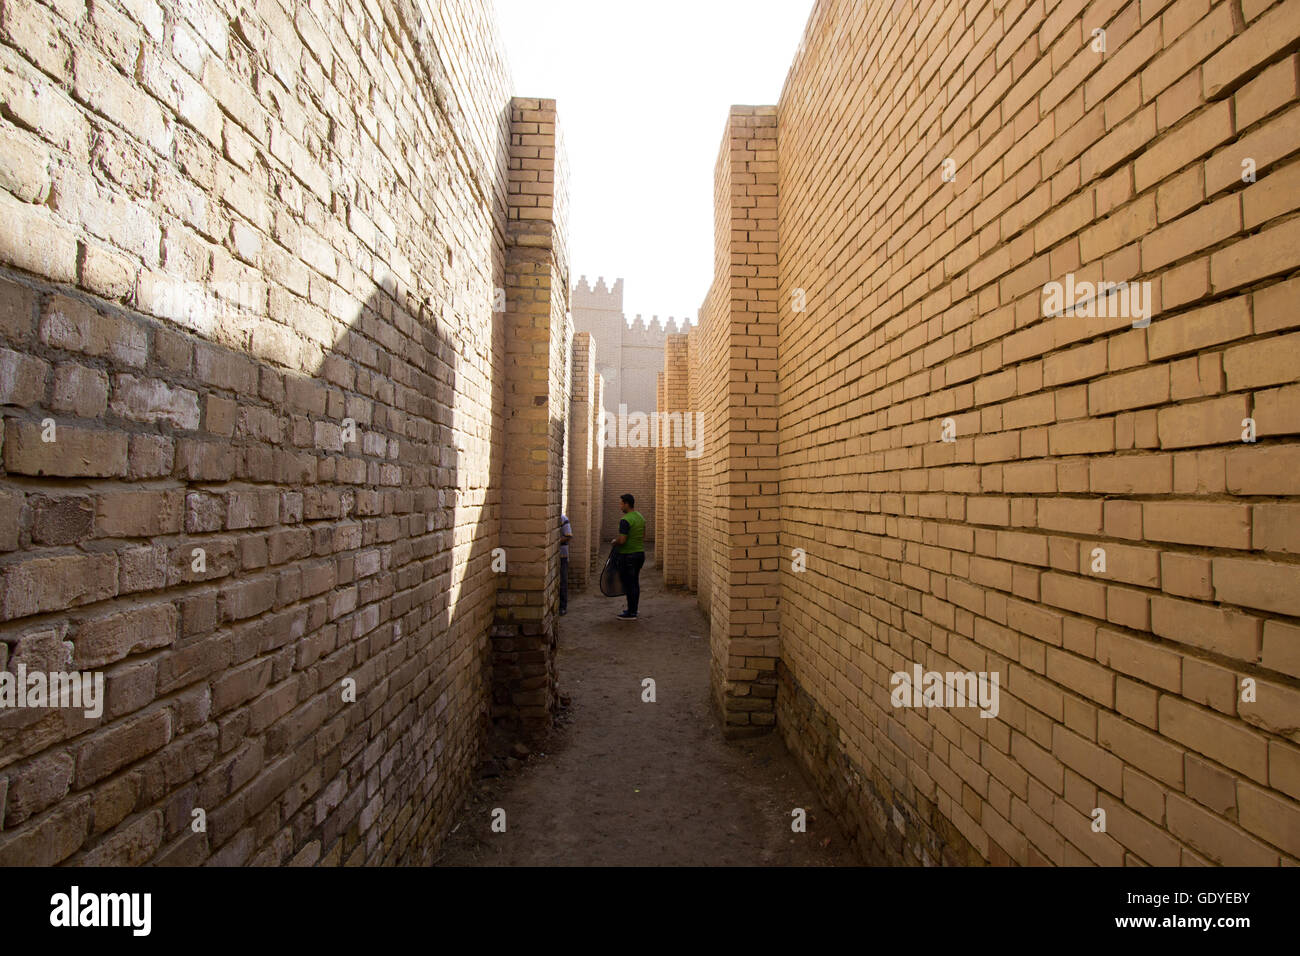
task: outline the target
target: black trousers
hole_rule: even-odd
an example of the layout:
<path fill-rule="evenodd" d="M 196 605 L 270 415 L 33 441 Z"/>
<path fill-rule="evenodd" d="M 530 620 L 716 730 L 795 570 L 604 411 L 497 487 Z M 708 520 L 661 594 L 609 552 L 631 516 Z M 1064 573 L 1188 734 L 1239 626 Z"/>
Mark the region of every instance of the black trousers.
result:
<path fill-rule="evenodd" d="M 568 586 L 568 570 L 569 558 L 561 556 L 560 561 L 559 602 L 560 611 L 567 610 Z"/>
<path fill-rule="evenodd" d="M 640 591 L 639 582 L 639 575 L 645 560 L 645 552 L 635 552 L 628 554 L 620 554 L 619 559 L 619 574 L 627 600 L 627 609 L 629 613 L 634 614 L 638 613 L 638 607 Z"/>

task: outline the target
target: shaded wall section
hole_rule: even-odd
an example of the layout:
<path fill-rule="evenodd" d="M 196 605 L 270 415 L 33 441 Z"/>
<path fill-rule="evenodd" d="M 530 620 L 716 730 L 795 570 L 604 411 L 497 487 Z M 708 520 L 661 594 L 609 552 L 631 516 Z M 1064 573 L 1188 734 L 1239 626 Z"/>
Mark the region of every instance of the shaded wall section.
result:
<path fill-rule="evenodd" d="M 596 447 L 600 437 L 596 429 L 598 407 L 595 403 L 595 374 L 594 349 L 590 333 L 578 331 L 573 338 L 571 362 L 573 382 L 570 400 L 569 463 L 569 501 L 567 511 L 573 536 L 569 548 L 569 586 L 575 590 L 585 587 L 590 577 L 593 545 L 593 480 L 597 478 Z"/>
<path fill-rule="evenodd" d="M 465 790 L 489 712 L 489 635 L 498 599 L 491 550 L 500 540 L 507 334 L 496 290 L 506 287 L 508 174 L 512 156 L 509 79 L 489 8 L 466 2 L 291 6 L 257 0 L 232 15 L 204 0 L 178 8 L 5 4 L 5 29 L 49 38 L 33 48 L 0 38 L 0 264 L 0 397 L 5 414 L 0 483 L 0 670 L 100 672 L 108 687 L 102 714 L 50 707 L 0 712 L 0 864 L 428 863 Z"/>
<path fill-rule="evenodd" d="M 512 100 L 505 298 L 506 305 L 505 400 L 505 441 L 510 450 L 502 472 L 501 546 L 507 563 L 497 595 L 496 622 L 493 627 L 493 716 L 539 734 L 549 728 L 558 694 L 556 670 L 560 522 L 565 472 L 569 353 L 566 168 L 554 100 Z"/>

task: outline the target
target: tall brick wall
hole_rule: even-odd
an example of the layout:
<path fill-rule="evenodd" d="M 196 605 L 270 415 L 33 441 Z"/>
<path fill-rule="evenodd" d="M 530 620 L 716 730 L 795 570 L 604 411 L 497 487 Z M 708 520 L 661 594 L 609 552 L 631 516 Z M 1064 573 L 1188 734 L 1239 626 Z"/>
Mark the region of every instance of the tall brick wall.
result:
<path fill-rule="evenodd" d="M 605 379 L 596 371 L 593 380 L 592 426 L 594 435 L 593 464 L 591 476 L 591 559 L 593 576 L 599 576 L 610 547 L 608 538 L 604 537 L 601 530 L 604 526 L 604 501 L 605 491 L 604 466 L 606 449 L 602 438 Z"/>
<path fill-rule="evenodd" d="M 44 5 L 6 0 L 0 34 L 0 393 L 4 419 L 0 497 L 0 669 L 103 671 L 109 700 L 99 718 L 66 708 L 0 713 L 0 863 L 427 863 L 467 784 L 488 710 L 489 641 L 499 579 L 490 566 L 500 533 L 507 336 L 492 290 L 506 285 L 506 202 L 511 151 L 509 81 L 488 5 L 467 2 L 291 5 L 255 0 L 231 16 L 225 3 Z M 343 680 L 355 680 L 355 703 L 343 701 Z M 193 810 L 204 810 L 207 829 L 195 833 Z"/>
<path fill-rule="evenodd" d="M 808 572 L 783 571 L 782 657 L 790 678 L 836 726 L 839 759 L 855 770 L 864 844 L 893 860 L 977 858 L 1024 863 L 1272 864 L 1300 858 L 1300 781 L 1297 534 L 1299 481 L 1295 288 L 1282 283 L 1300 264 L 1298 232 L 1296 60 L 1300 7 L 1292 3 L 1132 2 L 939 6 L 918 10 L 826 0 L 818 5 L 780 101 L 782 548 L 807 548 Z M 888 676 L 918 662 L 927 670 L 1000 671 L 1003 681 L 1000 717 L 981 720 L 973 710 L 891 708 Z M 1044 318 L 1044 284 L 1075 278 L 1151 281 L 1154 319 L 1143 329 L 1126 319 Z M 1257 419 L 1259 441 L 1242 443 L 1243 418 Z M 1257 701 L 1241 701 L 1241 678 L 1257 681 Z M 955 442 L 939 441 L 943 418 L 955 420 Z M 795 289 L 805 290 L 807 312 L 788 310 Z M 1245 159 L 1258 164 L 1258 182 L 1242 182 Z M 1105 549 L 1106 571 L 1093 573 L 1093 548 Z M 1092 832 L 1094 808 L 1106 811 L 1106 832 Z M 865 56 L 874 66 L 855 75 L 845 67 Z M 1093 49 L 1096 28 L 1105 29 L 1105 53 Z"/>
<path fill-rule="evenodd" d="M 493 679 L 493 716 L 539 734 L 549 728 L 559 690 L 556 669 L 560 522 L 565 476 L 565 436 L 569 402 L 567 373 L 572 331 L 568 323 L 569 282 L 566 243 L 564 153 L 553 100 L 512 99 L 505 295 L 505 445 L 510 449 L 503 466 L 500 540 L 507 562 L 498 590 L 495 624 L 492 629 Z"/>
<path fill-rule="evenodd" d="M 694 327 L 687 335 L 686 386 L 686 398 L 684 410 L 694 416 L 693 430 L 696 446 L 686 460 L 687 478 L 687 490 L 684 513 L 682 519 L 685 524 L 686 552 L 686 586 L 694 591 L 699 585 L 699 458 L 703 451 L 700 416 L 696 410 L 698 401 L 699 358 L 698 347 L 698 327 Z"/>
<path fill-rule="evenodd" d="M 915 863 L 1294 864 L 1300 859 L 1300 564 L 1299 326 L 1300 188 L 1297 82 L 1300 6 L 1293 3 L 1128 2 L 901 5 L 820 0 L 778 104 L 780 653 L 777 723 L 869 860 Z M 727 594 L 737 591 L 736 479 L 726 419 L 746 406 L 727 393 L 726 285 L 716 279 L 702 311 L 697 407 L 710 419 L 700 473 L 700 591 L 711 588 L 715 684 L 725 672 Z M 918 664 L 928 671 L 995 671 L 1001 678 L 999 715 L 984 720 L 974 708 L 892 707 L 891 675 Z M 1072 281 L 1150 282 L 1153 320 L 1045 314 L 1045 286 Z M 717 276 L 726 278 L 748 209 L 726 166 L 741 157 L 734 144 L 718 161 Z"/>
<path fill-rule="evenodd" d="M 666 448 L 661 444 L 657 444 L 654 451 L 655 472 L 654 477 L 655 516 L 653 533 L 655 540 L 661 541 L 665 540 L 663 524 L 665 516 L 668 512 L 666 497 L 666 484 L 667 470 L 665 466 Z M 656 374 L 656 410 L 665 410 L 665 373 L 661 371 Z M 654 554 L 654 565 L 662 568 L 664 560 L 664 552 L 657 548 Z"/>
<path fill-rule="evenodd" d="M 715 279 L 701 319 L 702 413 L 706 458 L 711 472 L 714 569 L 710 587 L 713 698 L 729 734 L 769 731 L 775 722 L 776 670 L 779 640 L 777 434 L 777 112 L 775 107 L 732 107 L 715 172 L 716 222 Z M 674 357 L 681 374 L 689 370 L 685 347 Z M 675 529 L 679 541 L 690 539 L 689 523 Z M 689 389 L 683 380 L 682 400 Z"/>
<path fill-rule="evenodd" d="M 715 246 L 714 279 L 700 309 L 699 332 L 701 345 L 699 403 L 703 445 L 700 468 L 706 479 L 700 505 L 702 531 L 699 544 L 701 559 L 700 605 L 710 624 L 710 677 L 711 701 L 717 715 L 724 715 L 730 621 L 731 550 L 727 537 L 726 513 L 730 500 L 728 482 L 730 433 L 726 426 L 729 372 L 726 348 L 729 325 L 732 197 L 730 154 L 732 134 L 730 120 L 724 133 L 714 171 L 714 224 Z"/>
<path fill-rule="evenodd" d="M 662 566 L 665 584 L 671 587 L 685 587 L 688 583 L 688 565 L 687 552 L 691 537 L 688 516 L 690 505 L 687 450 L 673 431 L 681 428 L 671 416 L 680 416 L 689 411 L 687 407 L 689 366 L 687 352 L 687 335 L 677 334 L 666 337 L 663 379 L 660 405 L 662 437 L 657 468 L 660 474 L 658 481 L 659 489 L 656 511 L 661 522 L 672 521 L 674 526 L 670 535 L 665 527 L 660 528 L 656 553 Z"/>
<path fill-rule="evenodd" d="M 696 514 L 697 605 L 706 616 L 712 617 L 713 581 L 723 570 L 716 541 L 716 505 L 714 482 L 716 432 L 714 428 L 716 406 L 722 397 L 717 382 L 719 369 L 709 329 L 717 329 L 717 320 L 712 318 L 716 298 L 714 285 L 710 290 L 700 308 L 699 323 L 694 331 L 696 350 L 695 386 L 692 407 L 698 418 L 701 454 L 697 461 L 698 487 Z M 716 674 L 717 656 L 713 653 L 714 687 L 721 686 Z M 724 205 L 715 185 L 715 203 L 719 209 Z"/>
<path fill-rule="evenodd" d="M 593 543 L 592 485 L 596 466 L 595 455 L 600 438 L 593 406 L 595 387 L 594 347 L 590 333 L 580 332 L 573 336 L 571 365 L 573 384 L 570 399 L 569 441 L 569 489 L 567 511 L 573 536 L 569 548 L 569 587 L 575 590 L 586 586 L 591 574 Z"/>

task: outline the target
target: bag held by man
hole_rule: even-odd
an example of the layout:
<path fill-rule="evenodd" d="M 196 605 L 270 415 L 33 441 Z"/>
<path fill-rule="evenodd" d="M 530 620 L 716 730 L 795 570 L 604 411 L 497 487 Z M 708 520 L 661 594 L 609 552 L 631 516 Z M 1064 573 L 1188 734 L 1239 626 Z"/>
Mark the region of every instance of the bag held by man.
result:
<path fill-rule="evenodd" d="M 614 597 L 623 596 L 625 593 L 619 571 L 620 556 L 618 552 L 618 548 L 616 544 L 611 550 L 600 576 L 600 589 L 603 596 Z"/>

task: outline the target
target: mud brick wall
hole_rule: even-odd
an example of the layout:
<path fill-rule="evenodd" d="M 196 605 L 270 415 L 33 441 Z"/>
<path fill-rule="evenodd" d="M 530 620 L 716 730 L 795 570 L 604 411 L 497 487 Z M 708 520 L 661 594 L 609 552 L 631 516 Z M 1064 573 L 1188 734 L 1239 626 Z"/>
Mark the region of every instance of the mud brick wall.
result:
<path fill-rule="evenodd" d="M 891 861 L 1087 864 L 1295 864 L 1300 857 L 1300 348 L 1300 103 L 1296 99 L 1300 5 L 1269 0 L 927 4 L 821 0 L 779 101 L 781 548 L 806 548 L 807 572 L 781 568 L 781 728 L 852 824 L 868 857 Z M 973 709 L 892 708 L 889 676 L 916 663 L 935 671 L 999 671 L 1001 714 L 982 720 Z M 1151 283 L 1152 322 L 1044 315 L 1044 286 L 1066 278 Z M 1093 831 L 1094 809 L 1106 811 L 1105 832 Z M 1257 441 L 1242 441 L 1250 417 Z"/>
<path fill-rule="evenodd" d="M 717 327 L 716 319 L 710 324 L 708 318 L 713 312 L 716 288 L 712 286 L 699 311 L 699 322 L 691 334 L 695 337 L 697 361 L 695 372 L 695 387 L 692 408 L 699 418 L 701 454 L 697 461 L 698 485 L 696 516 L 697 605 L 706 616 L 712 616 L 713 580 L 722 569 L 717 557 L 714 482 L 715 454 L 715 406 L 721 400 L 717 380 L 717 366 L 708 329 Z M 715 187 L 715 205 L 720 208 L 724 205 Z M 713 672 L 718 667 L 715 653 L 711 656 Z M 711 686 L 721 686 L 715 676 Z"/>
<path fill-rule="evenodd" d="M 654 452 L 655 470 L 654 494 L 655 498 L 655 517 L 654 538 L 658 541 L 666 541 L 663 527 L 664 517 L 668 512 L 668 507 L 666 483 L 665 446 L 657 445 Z M 665 372 L 661 371 L 656 374 L 656 410 L 665 409 Z M 664 567 L 664 550 L 657 548 L 654 554 L 654 563 L 656 567 Z"/>
<path fill-rule="evenodd" d="M 597 577 L 601 572 L 610 547 L 609 540 L 601 533 L 604 523 L 604 472 L 605 446 L 603 437 L 605 378 L 596 370 L 593 379 L 593 399 L 591 409 L 594 442 L 592 459 L 593 465 L 591 476 L 591 564 L 593 577 Z"/>
<path fill-rule="evenodd" d="M 686 586 L 692 590 L 697 589 L 699 580 L 699 457 L 703 451 L 702 423 L 696 410 L 698 402 L 698 327 L 693 327 L 687 335 L 687 393 L 684 408 L 694 416 L 694 434 L 696 446 L 693 456 L 687 459 L 687 496 L 684 518 L 686 525 Z"/>
<path fill-rule="evenodd" d="M 723 600 L 730 579 L 729 548 L 725 540 L 722 513 L 728 500 L 724 481 L 724 439 L 728 436 L 721 427 L 725 414 L 727 373 L 723 349 L 724 336 L 723 291 L 729 289 L 731 194 L 729 158 L 730 132 L 728 128 L 715 165 L 715 278 L 699 310 L 700 364 L 700 385 L 697 396 L 702 432 L 700 523 L 699 551 L 701 568 L 697 603 L 710 623 L 710 677 L 711 701 L 716 715 L 723 715 L 723 690 L 726 684 L 725 653 L 722 637 L 728 630 L 729 605 Z"/>
<path fill-rule="evenodd" d="M 656 510 L 661 522 L 670 521 L 674 524 L 671 535 L 661 528 L 656 554 L 662 564 L 665 584 L 671 587 L 685 587 L 688 582 L 688 566 L 687 553 L 690 543 L 690 493 L 685 446 L 673 444 L 680 441 L 679 425 L 665 415 L 676 414 L 679 418 L 687 411 L 688 381 L 687 334 L 671 334 L 666 336 L 662 393 L 659 406 L 661 417 L 659 459 L 657 464 L 659 493 Z"/>
<path fill-rule="evenodd" d="M 594 459 L 600 437 L 597 431 L 592 401 L 595 381 L 594 345 L 589 332 L 574 333 L 571 349 L 572 384 L 569 423 L 570 428 L 568 502 L 568 515 L 573 535 L 569 549 L 569 585 L 571 590 L 584 588 L 589 581 L 592 562 L 593 531 L 592 518 L 592 488 L 595 465 Z"/>
<path fill-rule="evenodd" d="M 621 495 L 628 492 L 634 495 L 637 509 L 645 519 L 645 537 L 647 549 L 653 547 L 656 537 L 656 448 L 646 447 L 620 447 L 615 445 L 604 448 L 603 480 L 604 486 L 602 513 L 603 528 L 601 536 L 602 554 L 608 555 L 611 540 L 618 534 L 618 524 L 622 517 L 620 502 Z"/>
<path fill-rule="evenodd" d="M 729 735 L 769 732 L 775 723 L 776 663 L 779 655 L 777 429 L 777 112 L 775 107 L 732 107 L 715 168 L 715 279 L 700 315 L 700 410 L 705 449 L 697 467 L 708 471 L 711 488 L 704 504 L 712 530 L 703 576 L 708 576 L 713 701 Z M 690 540 L 690 522 L 677 521 L 673 530 L 679 543 Z M 684 373 L 688 367 L 686 350 L 680 347 L 673 360 Z"/>
<path fill-rule="evenodd" d="M 103 671 L 109 701 L 98 719 L 66 708 L 0 714 L 0 863 L 427 863 L 467 784 L 488 710 L 489 639 L 499 585 L 490 558 L 500 536 L 506 332 L 492 290 L 505 286 L 510 104 L 508 77 L 489 7 L 472 2 L 284 3 L 63 3 L 5 0 L 0 19 L 0 387 L 4 421 L 0 491 L 0 667 Z M 343 701 L 343 679 L 356 680 L 356 703 Z M 206 812 L 206 829 L 195 833 L 193 810 Z"/>
<path fill-rule="evenodd" d="M 514 98 L 511 103 L 508 213 L 505 290 L 506 351 L 502 365 L 505 388 L 505 444 L 510 449 L 502 474 L 501 543 L 507 562 L 497 594 L 496 620 L 492 629 L 493 717 L 542 734 L 550 725 L 559 691 L 556 669 L 560 522 L 565 474 L 568 360 L 572 331 L 568 323 L 569 281 L 566 242 L 567 171 L 554 100 Z"/>

